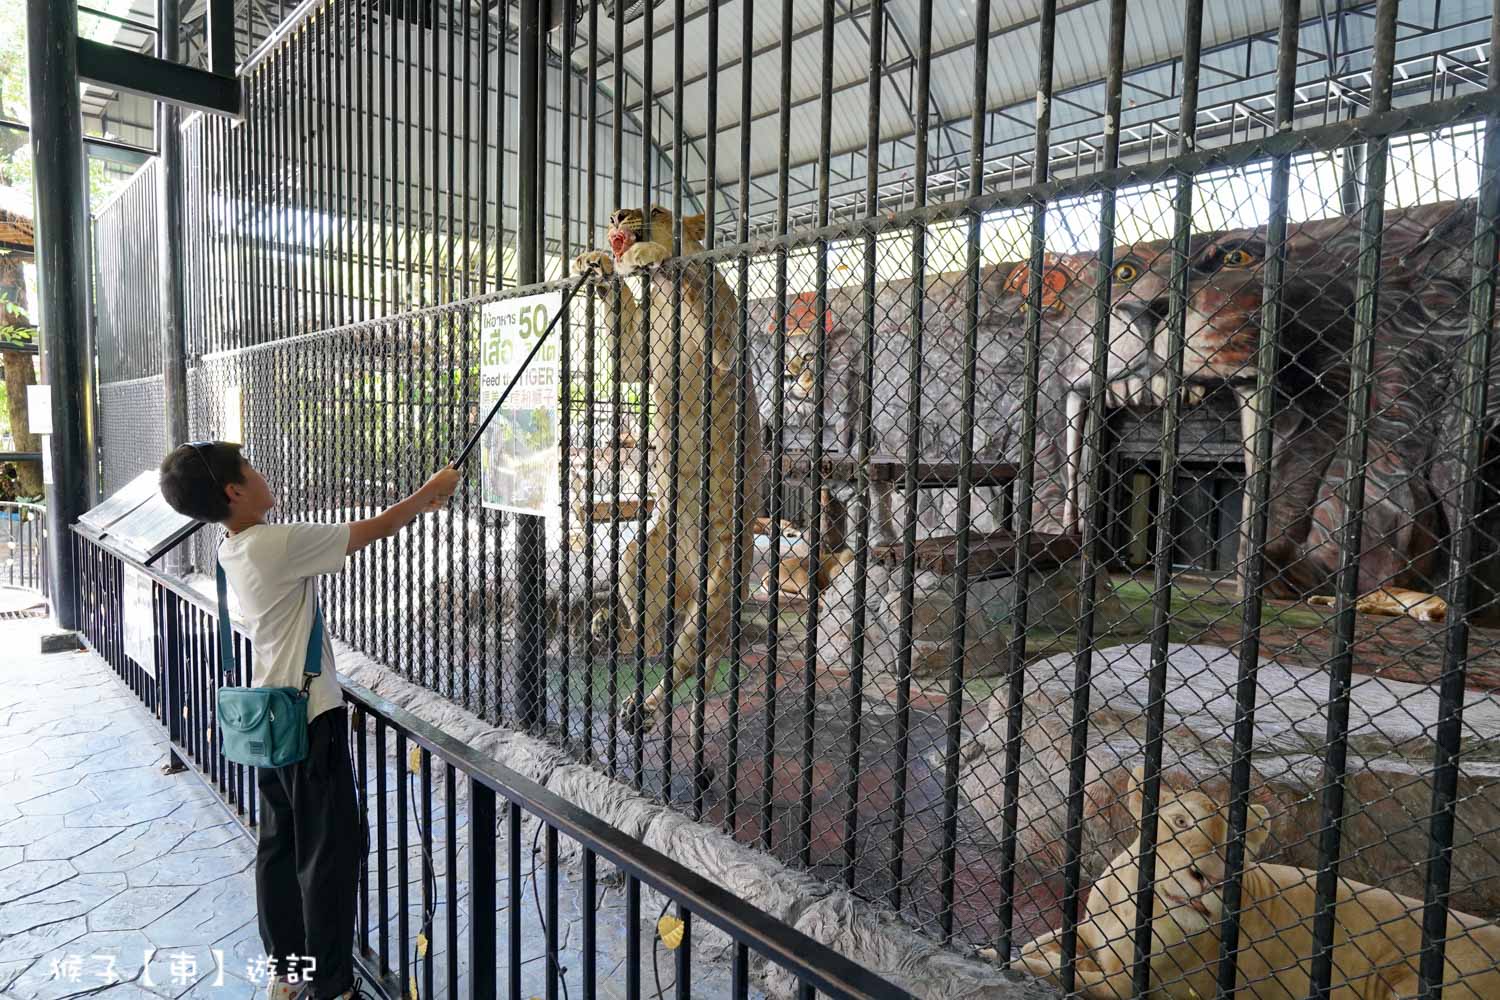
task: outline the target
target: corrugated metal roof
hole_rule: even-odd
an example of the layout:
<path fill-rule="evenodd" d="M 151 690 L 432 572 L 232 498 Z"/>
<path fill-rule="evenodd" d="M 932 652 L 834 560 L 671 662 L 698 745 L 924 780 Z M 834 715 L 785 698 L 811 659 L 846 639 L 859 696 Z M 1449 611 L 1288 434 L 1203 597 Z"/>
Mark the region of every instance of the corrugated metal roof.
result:
<path fill-rule="evenodd" d="M 683 159 L 690 193 L 702 196 L 706 154 L 715 152 L 721 222 L 738 214 L 742 134 L 748 130 L 751 217 L 758 223 L 774 216 L 783 124 L 781 64 L 784 11 L 791 12 L 790 106 L 786 113 L 789 202 L 804 209 L 816 200 L 825 68 L 821 3 L 713 0 L 719 23 L 718 71 L 708 80 L 710 0 L 687 0 L 683 23 L 682 100 L 674 100 L 674 5 L 658 0 L 652 11 L 652 124 L 654 142 L 670 157 L 675 124 L 680 120 L 689 148 Z M 880 60 L 879 173 L 883 184 L 910 190 L 917 123 L 925 114 L 930 127 L 928 168 L 934 183 L 966 183 L 974 96 L 975 0 L 932 2 L 929 108 L 915 110 L 916 60 L 922 0 L 886 0 L 885 40 Z M 992 0 L 984 100 L 985 160 L 993 185 L 1026 178 L 1032 150 L 1041 0 Z M 1266 112 L 1274 74 L 1279 0 L 1206 0 L 1200 127 L 1228 120 L 1236 106 Z M 1059 0 L 1053 111 L 1053 157 L 1065 169 L 1092 169 L 1101 133 L 1109 0 Z M 1182 0 L 1130 0 L 1127 13 L 1124 128 L 1127 145 L 1156 137 L 1159 156 L 1170 152 L 1181 82 Z M 871 93 L 869 66 L 870 5 L 868 0 L 833 0 L 833 54 L 826 71 L 831 97 L 829 182 L 836 202 L 863 203 Z M 1357 75 L 1367 69 L 1373 0 L 1302 0 L 1303 101 L 1313 101 L 1328 93 L 1326 45 L 1337 35 L 1339 72 Z M 1479 66 L 1487 59 L 1489 0 L 1402 0 L 1400 58 L 1460 49 L 1462 59 Z M 627 132 L 620 171 L 628 198 L 636 198 L 641 152 L 634 122 L 638 122 L 646 57 L 645 17 L 638 15 L 623 24 Z M 599 79 L 606 91 L 613 89 L 614 2 L 598 6 Z M 745 70 L 744 20 L 750 2 L 750 122 L 741 122 Z M 516 16 L 517 0 L 470 0 L 473 12 Z M 572 56 L 581 86 L 588 39 L 579 37 Z M 670 188 L 670 166 L 656 165 L 659 201 Z M 561 129 L 549 128 L 549 155 L 559 156 Z M 553 163 L 547 190 L 560 190 L 559 166 Z M 1347 8 L 1325 26 L 1320 8 L 1338 9 Z M 601 101 L 601 126 L 607 130 L 613 111 Z M 132 10 L 142 12 L 156 0 L 132 0 Z M 600 176 L 612 176 L 617 165 L 600 161 Z M 511 59 L 508 89 L 513 93 L 517 61 Z M 588 17 L 576 29 L 585 36 Z M 512 116 L 506 131 L 520 127 Z"/>
<path fill-rule="evenodd" d="M 973 106 L 974 0 L 932 4 L 930 102 L 933 113 L 948 121 L 966 120 Z M 864 145 L 867 119 L 869 6 L 835 2 L 834 51 L 829 78 L 835 97 L 835 152 Z M 1035 92 L 1039 4 L 1031 0 L 993 4 L 990 22 L 988 107 L 995 109 L 1023 103 Z M 774 171 L 779 150 L 777 114 L 781 92 L 782 4 L 753 3 L 752 172 L 759 175 Z M 918 45 L 919 0 L 891 0 L 887 4 L 882 136 L 887 139 L 911 135 L 915 83 L 912 53 Z M 1077 0 L 1061 5 L 1056 40 L 1055 85 L 1059 90 L 1104 77 L 1108 8 L 1105 0 Z M 1180 0 L 1136 0 L 1128 10 L 1125 65 L 1132 68 L 1176 57 L 1181 49 Z M 721 140 L 737 146 L 740 108 L 743 0 L 719 3 L 721 69 L 713 81 Z M 707 3 L 690 3 L 684 25 L 684 93 L 680 114 L 688 135 L 701 138 L 706 131 L 709 94 Z M 820 4 L 791 4 L 791 95 L 794 103 L 810 101 L 814 108 L 823 86 Z M 1278 4 L 1273 0 L 1240 4 L 1211 4 L 1205 15 L 1205 47 L 1275 27 Z M 665 5 L 653 11 L 652 88 L 658 103 L 672 109 L 674 30 Z M 807 114 L 799 107 L 793 115 L 792 162 L 815 161 L 818 150 L 818 113 Z M 643 17 L 626 25 L 626 68 L 638 80 L 644 75 Z M 612 59 L 613 27 L 600 20 L 600 50 Z M 720 180 L 735 179 L 737 159 L 720 156 Z M 1308 14 L 1315 13 L 1316 0 L 1307 0 Z"/>
<path fill-rule="evenodd" d="M 708 1 L 694 0 L 685 8 L 682 106 L 673 105 L 674 35 L 671 6 L 661 3 L 653 14 L 652 87 L 659 110 L 679 116 L 690 143 L 717 144 L 717 181 L 732 193 L 740 174 L 743 0 L 718 2 L 720 71 L 708 81 Z M 1269 93 L 1276 55 L 1275 36 L 1249 45 L 1236 43 L 1277 30 L 1279 0 L 1208 2 L 1204 16 L 1203 103 L 1245 102 Z M 1059 5 L 1055 54 L 1053 130 L 1061 141 L 1099 131 L 1107 58 L 1108 0 L 1064 0 Z M 1039 0 L 996 0 L 991 8 L 988 80 L 984 92 L 990 145 L 1030 138 L 1036 88 Z M 969 121 L 974 105 L 974 0 L 931 3 L 930 153 L 935 167 L 968 155 Z M 1127 121 L 1174 117 L 1182 40 L 1182 0 L 1132 0 L 1128 8 L 1125 47 Z M 868 140 L 870 7 L 855 0 L 834 0 L 833 53 L 827 75 L 832 94 L 831 155 L 860 154 Z M 880 124 L 886 166 L 910 170 L 910 138 L 916 131 L 914 58 L 922 0 L 887 0 Z M 782 3 L 760 2 L 752 6 L 750 174 L 774 185 L 781 145 Z M 820 122 L 824 71 L 821 4 L 792 3 L 788 158 L 794 168 L 816 163 L 822 149 Z M 1486 0 L 1403 0 L 1403 57 L 1488 40 Z M 1326 73 L 1325 44 L 1335 29 L 1345 57 L 1369 45 L 1371 3 L 1350 4 L 1336 27 L 1324 31 L 1319 0 L 1303 0 L 1304 81 L 1320 80 Z M 623 64 L 637 81 L 644 74 L 643 17 L 626 24 Z M 600 8 L 600 61 L 612 60 L 613 27 Z M 717 103 L 715 135 L 707 136 L 709 97 Z M 629 89 L 628 104 L 639 107 L 639 89 Z M 670 153 L 671 131 L 657 137 Z M 1358 55 L 1342 62 L 1359 68 Z"/>

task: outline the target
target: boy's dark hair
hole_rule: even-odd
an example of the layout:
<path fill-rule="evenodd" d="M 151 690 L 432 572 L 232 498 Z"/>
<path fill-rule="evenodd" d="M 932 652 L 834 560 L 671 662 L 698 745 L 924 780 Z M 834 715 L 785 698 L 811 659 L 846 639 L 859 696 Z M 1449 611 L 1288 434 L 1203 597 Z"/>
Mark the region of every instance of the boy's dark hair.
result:
<path fill-rule="evenodd" d="M 161 465 L 159 483 L 162 494 L 172 508 L 179 513 L 199 521 L 221 522 L 228 518 L 230 511 L 224 486 L 244 483 L 240 445 L 227 442 L 198 442 L 179 446 L 167 455 Z"/>

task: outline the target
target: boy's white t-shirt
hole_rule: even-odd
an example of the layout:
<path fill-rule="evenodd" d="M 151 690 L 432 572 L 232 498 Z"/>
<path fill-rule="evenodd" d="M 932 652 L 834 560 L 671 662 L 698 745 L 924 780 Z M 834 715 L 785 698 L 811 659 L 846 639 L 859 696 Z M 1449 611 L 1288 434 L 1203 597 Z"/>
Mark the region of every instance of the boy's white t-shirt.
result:
<path fill-rule="evenodd" d="M 253 686 L 302 688 L 307 647 L 317 600 L 316 577 L 340 571 L 345 560 L 349 537 L 349 524 L 294 523 L 255 525 L 223 539 L 217 552 L 228 583 L 237 598 L 239 611 L 253 647 Z M 321 673 L 312 681 L 309 691 L 308 720 L 344 703 L 325 620 Z"/>

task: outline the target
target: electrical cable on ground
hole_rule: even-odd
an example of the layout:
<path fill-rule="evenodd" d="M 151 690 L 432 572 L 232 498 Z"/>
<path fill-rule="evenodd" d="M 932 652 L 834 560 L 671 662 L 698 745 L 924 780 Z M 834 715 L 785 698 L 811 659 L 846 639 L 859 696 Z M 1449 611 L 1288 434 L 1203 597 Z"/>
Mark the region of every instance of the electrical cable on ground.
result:
<path fill-rule="evenodd" d="M 419 846 L 423 856 L 423 880 L 424 898 L 422 928 L 413 947 L 414 953 L 410 981 L 407 985 L 411 1000 L 420 1000 L 416 969 L 419 961 L 424 959 L 430 963 L 431 959 L 426 953 L 430 951 L 432 925 L 435 912 L 437 888 L 435 870 L 431 855 L 427 848 L 426 838 L 420 817 L 414 807 L 417 796 L 411 788 L 416 774 L 408 767 L 405 772 L 407 780 L 403 785 L 403 797 L 411 790 L 411 805 L 408 806 L 417 828 Z"/>
<path fill-rule="evenodd" d="M 533 836 L 532 851 L 533 863 L 530 875 L 533 892 L 533 896 L 542 930 L 544 942 L 548 940 L 547 923 L 542 909 L 536 877 L 538 863 L 536 859 L 539 852 L 539 840 L 543 824 L 538 823 Z M 560 964 L 555 953 L 549 951 L 547 958 L 550 966 L 554 968 L 562 987 L 564 1000 L 570 1000 L 565 977 L 568 970 Z"/>
<path fill-rule="evenodd" d="M 431 959 L 422 953 L 421 942 L 426 941 L 430 950 L 432 929 L 435 917 L 437 886 L 435 863 L 427 847 L 424 828 L 415 805 L 418 799 L 415 787 L 415 774 L 408 762 L 402 762 L 402 768 L 406 773 L 406 780 L 400 783 L 400 793 L 405 800 L 417 829 L 418 842 L 423 858 L 424 905 L 419 940 L 413 944 L 413 971 L 422 960 Z M 533 835 L 532 846 L 533 863 L 529 872 L 521 877 L 530 879 L 533 899 L 543 936 L 546 941 L 548 924 L 541 900 L 541 892 L 537 877 L 543 824 L 538 823 Z M 660 977 L 659 954 L 663 941 L 661 924 L 671 906 L 671 900 L 667 900 L 658 916 L 653 943 L 653 970 L 656 988 L 654 1000 L 662 1000 L 665 993 Z M 561 984 L 564 1000 L 571 1000 L 566 978 L 569 969 L 561 964 L 558 953 L 549 951 L 537 958 L 545 959 Z M 361 875 L 368 871 L 369 837 L 368 824 L 362 824 L 364 847 L 361 862 Z M 405 984 L 410 1000 L 421 1000 L 416 971 L 412 972 L 409 983 Z M 363 817 L 366 798 L 356 773 L 354 782 L 359 813 Z M 593 902 L 595 913 L 601 912 L 610 890 L 606 885 Z M 353 726 L 348 735 L 351 761 L 356 759 Z M 630 958 L 626 955 L 615 968 Z"/>
<path fill-rule="evenodd" d="M 662 938 L 660 931 L 661 923 L 671 905 L 670 898 L 664 902 L 655 925 L 659 931 L 653 936 L 653 970 L 656 988 L 655 1000 L 661 1000 L 664 992 L 661 982 L 659 964 L 659 955 Z"/>

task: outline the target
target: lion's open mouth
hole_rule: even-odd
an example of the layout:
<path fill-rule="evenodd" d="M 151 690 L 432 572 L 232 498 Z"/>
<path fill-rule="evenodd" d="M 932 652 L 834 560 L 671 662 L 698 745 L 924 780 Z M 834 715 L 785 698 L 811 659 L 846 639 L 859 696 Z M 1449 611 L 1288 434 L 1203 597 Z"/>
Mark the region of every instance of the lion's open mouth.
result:
<path fill-rule="evenodd" d="M 636 234 L 624 229 L 614 229 L 609 234 L 609 241 L 613 255 L 618 258 L 636 242 Z"/>

